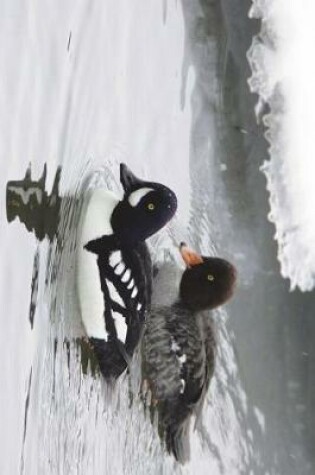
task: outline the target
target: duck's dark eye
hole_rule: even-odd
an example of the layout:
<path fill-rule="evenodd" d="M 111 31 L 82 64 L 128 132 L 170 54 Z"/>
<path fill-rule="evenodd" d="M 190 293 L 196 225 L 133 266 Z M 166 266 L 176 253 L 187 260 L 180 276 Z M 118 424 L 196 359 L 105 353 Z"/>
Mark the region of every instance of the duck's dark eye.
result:
<path fill-rule="evenodd" d="M 214 282 L 214 276 L 212 274 L 208 274 L 207 276 L 207 280 L 212 282 L 213 280 Z"/>
<path fill-rule="evenodd" d="M 147 206 L 148 210 L 153 211 L 155 209 L 155 205 L 153 203 L 149 203 Z"/>

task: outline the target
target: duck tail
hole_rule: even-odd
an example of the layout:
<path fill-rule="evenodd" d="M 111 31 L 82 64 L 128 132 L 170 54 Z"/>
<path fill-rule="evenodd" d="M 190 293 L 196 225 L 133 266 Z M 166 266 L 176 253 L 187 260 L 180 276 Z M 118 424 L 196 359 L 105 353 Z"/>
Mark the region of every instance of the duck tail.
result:
<path fill-rule="evenodd" d="M 90 338 L 90 343 L 91 343 L 99 365 L 100 371 L 104 378 L 109 382 L 116 380 L 126 369 L 128 365 L 124 356 L 122 355 L 117 346 L 114 342 L 105 342 L 102 339 Z"/>
<path fill-rule="evenodd" d="M 175 458 L 179 463 L 184 464 L 189 461 L 190 457 L 190 452 L 189 433 L 189 421 L 184 421 L 182 424 L 176 427 L 172 426 L 167 428 L 166 431 L 165 441 L 168 452 L 173 454 Z"/>
<path fill-rule="evenodd" d="M 189 439 L 190 419 L 191 411 L 187 408 L 183 412 L 183 408 L 173 407 L 172 412 L 168 414 L 168 421 L 164 421 L 164 433 L 166 448 L 169 453 L 174 455 L 175 458 L 179 463 L 184 464 L 190 460 L 190 443 Z"/>

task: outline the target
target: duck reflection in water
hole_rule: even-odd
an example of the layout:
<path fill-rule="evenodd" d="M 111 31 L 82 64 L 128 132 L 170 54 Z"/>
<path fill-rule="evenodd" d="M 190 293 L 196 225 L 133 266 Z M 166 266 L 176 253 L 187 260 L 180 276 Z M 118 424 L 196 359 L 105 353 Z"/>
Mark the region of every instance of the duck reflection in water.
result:
<path fill-rule="evenodd" d="M 47 167 L 45 163 L 42 177 L 38 180 L 33 180 L 31 176 L 31 167 L 29 166 L 26 172 L 25 177 L 21 180 L 12 180 L 7 183 L 6 194 L 6 205 L 7 219 L 9 223 L 13 221 L 17 218 L 23 223 L 29 232 L 33 232 L 38 240 L 42 241 L 46 236 L 51 242 L 57 234 L 58 225 L 60 216 L 61 198 L 59 194 L 59 187 L 61 175 L 61 167 L 57 168 L 51 192 L 50 195 L 46 190 Z"/>

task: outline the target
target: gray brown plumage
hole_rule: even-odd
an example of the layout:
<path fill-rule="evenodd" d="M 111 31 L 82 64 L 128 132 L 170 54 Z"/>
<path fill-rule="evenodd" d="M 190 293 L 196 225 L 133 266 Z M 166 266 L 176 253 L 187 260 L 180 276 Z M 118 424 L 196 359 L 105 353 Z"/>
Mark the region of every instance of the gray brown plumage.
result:
<path fill-rule="evenodd" d="M 150 316 L 147 321 L 143 341 L 143 376 L 149 385 L 158 415 L 159 433 L 165 442 L 168 452 L 173 453 L 178 462 L 185 463 L 189 458 L 189 427 L 192 414 L 200 414 L 214 370 L 216 349 L 215 334 L 213 320 L 206 309 L 216 307 L 228 299 L 233 293 L 236 275 L 234 267 L 223 259 L 202 257 L 202 261 L 194 261 L 194 267 L 186 269 L 182 275 L 179 283 L 174 281 L 175 287 L 173 303 L 160 306 L 156 297 Z M 168 279 L 168 266 L 165 270 L 161 269 L 159 279 L 153 284 L 154 292 L 158 292 L 163 278 Z"/>

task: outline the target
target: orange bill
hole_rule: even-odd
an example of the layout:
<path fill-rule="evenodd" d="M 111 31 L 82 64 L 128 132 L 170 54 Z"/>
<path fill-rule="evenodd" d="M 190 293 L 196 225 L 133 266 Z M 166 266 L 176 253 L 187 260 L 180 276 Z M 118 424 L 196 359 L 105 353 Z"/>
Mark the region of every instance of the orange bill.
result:
<path fill-rule="evenodd" d="M 187 267 L 192 267 L 199 264 L 203 263 L 203 260 L 201 256 L 197 253 L 188 247 L 185 243 L 181 243 L 180 246 L 180 252 L 185 263 Z"/>

